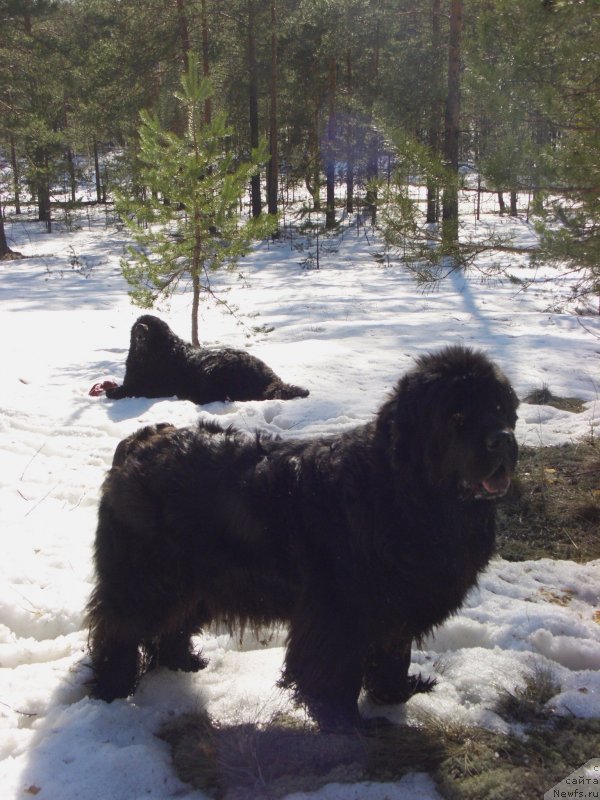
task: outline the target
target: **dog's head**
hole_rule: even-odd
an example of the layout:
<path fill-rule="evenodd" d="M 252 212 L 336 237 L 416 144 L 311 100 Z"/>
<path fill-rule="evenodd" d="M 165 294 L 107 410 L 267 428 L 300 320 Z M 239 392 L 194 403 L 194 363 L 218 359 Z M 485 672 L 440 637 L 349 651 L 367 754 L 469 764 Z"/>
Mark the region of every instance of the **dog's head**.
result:
<path fill-rule="evenodd" d="M 130 354 L 140 357 L 156 352 L 156 350 L 161 348 L 162 343 L 168 342 L 173 339 L 175 335 L 167 324 L 162 320 L 152 315 L 143 315 L 138 318 L 131 328 L 130 343 Z"/>
<path fill-rule="evenodd" d="M 483 353 L 460 347 L 449 347 L 418 359 L 416 367 L 399 382 L 395 395 L 398 430 L 403 429 L 402 439 L 398 440 L 395 460 L 402 459 L 402 448 L 407 445 L 407 455 L 412 461 L 420 457 L 426 479 L 433 485 L 454 487 L 462 500 L 496 499 L 507 492 L 517 463 L 518 449 L 514 433 L 517 416 L 518 399 L 507 378 Z"/>

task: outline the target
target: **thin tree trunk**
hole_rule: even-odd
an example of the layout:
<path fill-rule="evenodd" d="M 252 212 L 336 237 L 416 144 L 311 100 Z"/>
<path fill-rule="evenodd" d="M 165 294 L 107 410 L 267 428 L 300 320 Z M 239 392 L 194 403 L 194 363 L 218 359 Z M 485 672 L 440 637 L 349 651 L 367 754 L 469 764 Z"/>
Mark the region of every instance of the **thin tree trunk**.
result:
<path fill-rule="evenodd" d="M 74 160 L 73 153 L 70 147 L 67 147 L 67 161 L 70 185 L 70 191 L 71 203 L 75 205 L 76 199 L 76 180 Z"/>
<path fill-rule="evenodd" d="M 379 172 L 379 141 L 377 132 L 372 129 L 366 173 L 367 181 L 371 182 L 366 194 L 366 202 L 371 215 L 372 224 L 375 225 L 377 214 L 377 190 L 374 184 L 377 180 Z M 380 51 L 380 22 L 378 18 L 376 23 L 375 40 L 373 64 L 373 94 L 371 100 L 372 103 L 379 94 L 379 73 Z M 373 110 L 371 106 L 371 123 L 373 120 Z"/>
<path fill-rule="evenodd" d="M 278 148 L 278 129 L 277 106 L 278 81 L 277 46 L 277 11 L 276 0 L 271 0 L 271 59 L 270 82 L 269 142 L 270 156 L 267 172 L 267 201 L 269 214 L 278 214 L 278 185 L 279 181 Z"/>
<path fill-rule="evenodd" d="M 9 257 L 16 257 L 21 255 L 12 251 L 8 244 L 5 231 L 4 222 L 4 218 L 2 208 L 0 204 L 0 260 Z"/>
<path fill-rule="evenodd" d="M 259 139 L 258 94 L 258 71 L 257 67 L 255 19 L 256 13 L 254 0 L 248 0 L 247 4 L 248 18 L 248 55 L 249 77 L 249 107 L 250 129 L 250 143 L 252 148 L 258 147 Z M 261 213 L 262 207 L 260 173 L 258 173 L 251 178 L 251 208 L 253 217 L 258 217 Z"/>
<path fill-rule="evenodd" d="M 202 237 L 200 225 L 200 212 L 196 208 L 195 215 L 194 242 L 194 247 L 192 257 L 191 273 L 192 281 L 192 299 L 191 322 L 191 340 L 193 345 L 199 346 L 199 318 L 200 296 L 201 285 L 200 284 L 200 273 L 202 258 Z"/>
<path fill-rule="evenodd" d="M 21 214 L 20 195 L 20 173 L 16 151 L 14 137 L 10 136 L 11 159 L 13 178 L 13 186 L 14 198 L 15 212 L 17 215 Z"/>
<path fill-rule="evenodd" d="M 206 4 L 206 0 L 202 0 L 201 5 L 202 50 L 203 74 L 205 78 L 210 78 L 209 43 L 209 32 L 207 11 Z M 204 106 L 204 119 L 206 125 L 210 125 L 212 118 L 212 100 L 209 96 L 205 101 Z"/>
<path fill-rule="evenodd" d="M 177 19 L 178 32 L 180 47 L 179 57 L 182 67 L 182 71 L 187 74 L 190 64 L 190 38 L 186 4 L 186 0 L 175 0 Z M 178 106 L 172 123 L 174 131 L 178 136 L 183 137 L 189 123 L 183 106 Z"/>
<path fill-rule="evenodd" d="M 514 217 L 518 216 L 517 197 L 517 193 L 516 190 L 510 190 L 510 216 Z"/>
<path fill-rule="evenodd" d="M 348 214 L 352 214 L 354 210 L 354 127 L 352 119 L 352 114 L 349 112 L 346 124 L 346 157 L 347 161 L 346 182 L 346 210 Z M 348 48 L 346 60 L 346 71 L 348 95 L 351 102 L 353 91 L 352 54 Z"/>
<path fill-rule="evenodd" d="M 38 184 L 38 217 L 39 221 L 44 222 L 46 226 L 47 231 L 51 233 L 51 217 L 50 196 L 50 192 L 47 179 L 41 179 Z"/>
<path fill-rule="evenodd" d="M 45 223 L 47 232 L 51 232 L 51 215 L 48 156 L 47 153 L 43 148 L 37 150 L 36 159 L 36 166 L 39 171 L 39 175 L 37 179 L 38 220 Z"/>
<path fill-rule="evenodd" d="M 306 168 L 305 179 L 306 186 L 313 199 L 313 210 L 317 212 L 321 210 L 320 183 L 321 185 L 319 141 L 319 109 L 315 108 L 313 118 L 313 124 L 309 132 L 309 160 Z"/>
<path fill-rule="evenodd" d="M 190 40 L 189 35 L 189 31 L 186 11 L 185 0 L 176 0 L 179 34 L 183 68 L 184 72 L 188 72 L 189 64 Z"/>
<path fill-rule="evenodd" d="M 101 177 L 99 161 L 98 145 L 96 140 L 94 138 L 93 145 L 94 163 L 96 192 L 97 202 L 100 203 L 102 202 L 102 192 Z"/>
<path fill-rule="evenodd" d="M 504 214 L 506 211 L 506 205 L 504 199 L 503 192 L 498 190 L 497 194 L 499 205 L 500 214 Z"/>
<path fill-rule="evenodd" d="M 337 127 L 336 122 L 336 112 L 337 66 L 335 58 L 331 58 L 329 63 L 328 102 L 328 116 L 326 162 L 325 166 L 326 178 L 326 229 L 334 228 L 336 222 L 335 207 L 335 148 Z"/>
<path fill-rule="evenodd" d="M 444 155 L 450 175 L 445 187 L 443 197 L 442 217 L 443 221 L 443 237 L 446 244 L 452 246 L 458 243 L 458 175 L 460 116 L 460 84 L 461 40 L 463 21 L 463 0 L 452 0 L 451 5 L 449 53 L 448 60 L 448 86 L 445 117 Z"/>
<path fill-rule="evenodd" d="M 429 149 L 434 157 L 438 155 L 440 150 L 440 135 L 441 103 L 439 90 L 440 82 L 440 49 L 441 45 L 440 26 L 440 14 L 441 0 L 433 0 L 431 18 L 431 78 L 430 83 L 432 95 L 429 126 L 427 138 Z M 439 186 L 436 180 L 429 177 L 427 183 L 427 200 L 426 223 L 435 223 L 439 222 Z"/>

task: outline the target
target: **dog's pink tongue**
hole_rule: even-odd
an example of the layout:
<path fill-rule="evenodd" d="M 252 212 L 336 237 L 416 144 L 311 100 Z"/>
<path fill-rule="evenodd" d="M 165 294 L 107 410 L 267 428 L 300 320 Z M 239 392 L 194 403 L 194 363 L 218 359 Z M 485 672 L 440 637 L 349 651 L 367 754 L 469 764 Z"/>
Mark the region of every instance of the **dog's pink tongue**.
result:
<path fill-rule="evenodd" d="M 483 487 L 491 494 L 497 494 L 506 492 L 510 485 L 510 477 L 504 470 L 500 470 L 484 482 L 483 480 Z"/>

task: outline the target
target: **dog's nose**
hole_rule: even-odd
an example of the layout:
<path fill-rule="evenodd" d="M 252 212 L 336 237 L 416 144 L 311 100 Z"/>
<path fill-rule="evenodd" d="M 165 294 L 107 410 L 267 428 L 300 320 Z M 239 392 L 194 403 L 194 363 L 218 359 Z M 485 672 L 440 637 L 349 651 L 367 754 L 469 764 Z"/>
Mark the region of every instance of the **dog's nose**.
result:
<path fill-rule="evenodd" d="M 512 432 L 505 429 L 502 429 L 493 431 L 487 435 L 485 441 L 487 449 L 491 452 L 506 451 L 511 447 L 513 438 Z"/>

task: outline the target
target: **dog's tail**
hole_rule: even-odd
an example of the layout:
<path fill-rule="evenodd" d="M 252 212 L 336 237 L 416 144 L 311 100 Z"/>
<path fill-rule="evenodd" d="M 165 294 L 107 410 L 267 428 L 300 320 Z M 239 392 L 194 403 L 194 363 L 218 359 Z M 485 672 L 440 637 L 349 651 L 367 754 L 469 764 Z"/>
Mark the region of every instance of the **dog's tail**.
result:
<path fill-rule="evenodd" d="M 280 380 L 272 382 L 266 389 L 264 395 L 266 399 L 275 399 L 288 400 L 296 398 L 306 398 L 309 394 L 309 390 L 293 385 L 285 383 Z"/>

